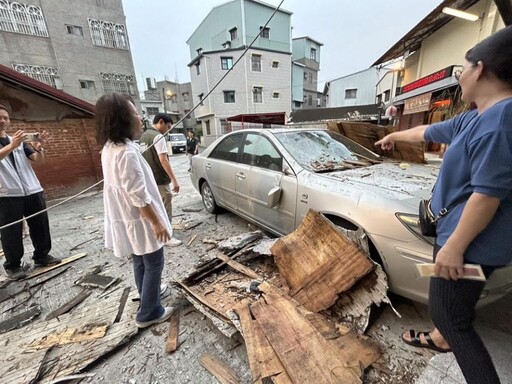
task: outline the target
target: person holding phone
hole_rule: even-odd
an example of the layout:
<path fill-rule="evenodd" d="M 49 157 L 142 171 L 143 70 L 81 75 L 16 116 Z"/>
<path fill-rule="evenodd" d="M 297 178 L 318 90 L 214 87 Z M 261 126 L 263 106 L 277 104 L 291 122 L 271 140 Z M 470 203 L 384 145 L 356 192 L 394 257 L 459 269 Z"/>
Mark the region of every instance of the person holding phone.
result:
<path fill-rule="evenodd" d="M 5 255 L 4 269 L 9 279 L 14 280 L 20 280 L 26 277 L 26 268 L 20 263 L 24 254 L 22 222 L 23 217 L 28 217 L 27 222 L 32 243 L 34 247 L 33 260 L 35 266 L 46 266 L 58 264 L 61 260 L 50 255 L 51 245 L 51 240 L 48 216 L 45 211 L 46 205 L 42 187 L 32 167 L 30 162 L 41 162 L 45 159 L 43 146 L 48 136 L 46 130 L 38 135 L 38 141 L 32 141 L 35 137 L 27 137 L 23 130 L 18 130 L 11 137 L 6 133 L 10 126 L 10 117 L 8 109 L 0 104 L 0 227 L 2 247 Z M 29 217 L 37 213 L 34 217 Z"/>

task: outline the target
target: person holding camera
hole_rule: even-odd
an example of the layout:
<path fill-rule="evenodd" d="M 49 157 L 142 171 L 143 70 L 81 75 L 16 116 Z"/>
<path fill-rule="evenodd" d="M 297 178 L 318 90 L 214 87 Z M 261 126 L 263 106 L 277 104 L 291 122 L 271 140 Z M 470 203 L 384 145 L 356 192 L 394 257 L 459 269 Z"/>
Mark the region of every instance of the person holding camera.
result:
<path fill-rule="evenodd" d="M 5 256 L 4 269 L 9 279 L 18 280 L 26 277 L 26 272 L 20 263 L 24 254 L 22 227 L 22 219 L 46 209 L 46 205 L 41 185 L 30 163 L 44 161 L 44 150 L 43 145 L 48 135 L 45 131 L 33 137 L 27 137 L 23 130 L 19 130 L 11 136 L 7 135 L 6 131 L 10 126 L 10 117 L 6 106 L 0 105 L 0 224 L 1 242 Z M 29 232 L 34 248 L 33 258 L 35 266 L 45 266 L 59 264 L 61 260 L 49 255 L 51 248 L 51 241 L 48 216 L 46 211 L 26 220 L 29 228 Z"/>
<path fill-rule="evenodd" d="M 436 216 L 441 212 L 446 212 L 436 223 L 436 244 L 434 248 L 435 276 L 430 282 L 429 303 L 430 314 L 436 328 L 433 332 L 417 332 L 412 330 L 403 334 L 402 339 L 408 344 L 444 352 L 452 350 L 468 384 L 498 384 L 500 381 L 489 353 L 473 326 L 476 306 L 486 282 L 464 279 L 463 263 L 479 264 L 487 278 L 495 269 L 508 264 L 512 261 L 512 238 L 509 232 L 512 225 L 512 27 L 509 26 L 490 36 L 476 45 L 466 53 L 462 72 L 457 75 L 462 92 L 462 101 L 476 104 L 476 109 L 465 112 L 447 121 L 390 134 L 375 144 L 385 149 L 392 149 L 395 141 L 428 141 L 449 144 L 432 196 L 431 207 Z"/>

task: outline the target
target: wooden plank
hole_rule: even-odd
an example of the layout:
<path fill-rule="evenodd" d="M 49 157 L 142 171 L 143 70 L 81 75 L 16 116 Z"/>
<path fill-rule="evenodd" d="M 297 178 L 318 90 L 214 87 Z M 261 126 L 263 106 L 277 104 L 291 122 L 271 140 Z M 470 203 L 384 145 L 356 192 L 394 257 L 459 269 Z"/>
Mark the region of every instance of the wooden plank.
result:
<path fill-rule="evenodd" d="M 90 296 L 91 292 L 90 290 L 83 290 L 79 294 L 69 301 L 46 316 L 45 320 L 47 321 L 58 317 L 70 311 L 75 307 L 82 302 L 88 297 Z"/>
<path fill-rule="evenodd" d="M 177 350 L 179 341 L 179 321 L 180 315 L 179 310 L 175 310 L 170 319 L 169 324 L 169 332 L 166 344 L 166 353 L 170 354 Z"/>
<path fill-rule="evenodd" d="M 190 247 L 191 244 L 195 241 L 198 236 L 197 232 L 196 234 L 193 235 L 187 243 L 186 246 L 189 247 Z"/>
<path fill-rule="evenodd" d="M 23 327 L 40 315 L 41 311 L 40 306 L 34 306 L 26 311 L 12 317 L 1 322 L 0 323 L 0 334 Z"/>
<path fill-rule="evenodd" d="M 55 363 L 47 366 L 48 370 L 43 372 L 42 378 L 36 382 L 47 383 L 56 378 L 80 372 L 107 353 L 112 351 L 129 340 L 137 333 L 137 328 L 133 325 L 133 317 L 127 316 L 120 322 L 112 324 L 118 310 L 121 293 L 114 294 L 103 300 L 97 300 L 87 307 L 77 309 L 72 312 L 46 322 L 34 322 L 22 329 L 12 331 L 7 335 L 3 352 L 0 356 L 0 371 L 16 372 L 29 373 L 24 363 L 27 356 L 37 356 L 23 348 L 35 340 L 41 340 L 45 335 L 62 332 L 67 328 L 84 329 L 89 324 L 110 324 L 104 337 L 60 345 L 59 348 L 50 348 L 46 359 Z M 134 314 L 138 304 L 128 301 L 126 310 Z M 22 374 L 9 381 L 9 383 L 28 382 Z M 42 350 L 38 352 L 45 353 L 49 350 Z M 3 381 L 6 376 L 0 375 Z M 13 351 L 11 356 L 8 351 Z"/>
<path fill-rule="evenodd" d="M 344 360 L 337 349 L 332 347 L 301 313 L 291 301 L 274 294 L 266 294 L 263 299 L 251 305 L 251 311 L 275 351 L 290 377 L 294 383 L 321 383 L 358 384 L 362 383 L 360 376 L 361 372 L 353 369 Z"/>
<path fill-rule="evenodd" d="M 3 288 L 0 288 L 0 303 L 1 303 L 14 297 L 20 293 L 28 290 L 29 286 L 29 284 L 25 282 L 13 281 L 11 282 Z"/>
<path fill-rule="evenodd" d="M 258 359 L 258 346 L 256 342 L 256 338 L 253 325 L 253 322 L 250 311 L 249 306 L 243 306 L 235 310 L 235 311 L 239 317 L 242 330 L 242 335 L 244 339 L 245 344 L 250 368 L 252 377 L 252 383 L 258 384 L 262 384 L 261 376 L 261 365 Z"/>
<path fill-rule="evenodd" d="M 209 372 L 222 384 L 237 384 L 241 383 L 240 379 L 236 375 L 232 369 L 226 364 L 214 356 L 209 354 L 205 354 L 200 357 L 200 364 Z"/>
<path fill-rule="evenodd" d="M 82 258 L 86 256 L 88 254 L 84 252 L 62 259 L 61 263 L 52 266 L 35 268 L 34 270 L 27 274 L 27 276 L 24 280 L 30 279 L 41 275 L 53 270 L 61 267 L 67 264 Z"/>
<path fill-rule="evenodd" d="M 36 383 L 40 372 L 40 368 L 44 361 L 47 354 L 46 350 L 37 351 L 30 353 L 20 353 L 20 349 L 9 349 L 3 346 L 2 347 L 2 353 L 0 357 L 0 379 L 2 383 Z M 11 362 L 15 360 L 18 363 L 14 367 Z"/>
<path fill-rule="evenodd" d="M 334 227 L 332 223 L 322 215 L 314 211 L 310 210 L 300 225 L 293 233 L 278 240 L 272 248 L 276 263 L 290 290 L 290 295 L 309 310 L 315 312 L 328 308 L 334 304 L 339 293 L 346 291 L 350 288 L 361 278 L 367 274 L 374 268 L 374 264 L 356 245 Z"/>
<path fill-rule="evenodd" d="M 131 287 L 126 287 L 123 291 L 121 297 L 119 306 L 118 311 L 114 320 L 113 323 L 117 323 L 120 322 L 124 309 L 126 305 Z"/>
<path fill-rule="evenodd" d="M 31 281 L 29 282 L 30 288 L 43 284 L 52 279 L 66 272 L 70 267 L 71 266 L 67 266 L 66 268 L 56 271 L 54 273 L 46 275 L 45 276 L 35 280 L 36 281 Z"/>
<path fill-rule="evenodd" d="M 233 260 L 221 252 L 215 252 L 214 256 L 230 266 L 232 268 L 245 275 L 254 279 L 261 280 L 261 277 L 255 272 L 251 269 L 234 260 Z"/>
<path fill-rule="evenodd" d="M 240 319 L 241 326 L 248 356 L 249 364 L 251 369 L 252 379 L 252 383 L 262 384 L 265 379 L 271 378 L 275 383 L 286 384 L 291 384 L 292 382 L 285 369 L 269 342 L 256 320 L 253 320 L 250 311 L 249 306 L 241 306 L 235 310 Z"/>
<path fill-rule="evenodd" d="M 202 297 L 203 296 L 198 295 L 182 282 L 178 282 L 178 284 L 185 292 L 187 294 L 191 296 L 209 309 L 215 312 L 225 321 L 231 323 L 230 319 L 222 313 L 221 313 L 206 300 Z"/>
<path fill-rule="evenodd" d="M 357 371 L 361 365 L 365 369 L 378 360 L 381 354 L 380 349 L 370 338 L 360 335 L 356 331 L 348 329 L 341 333 L 339 324 L 335 324 L 322 314 L 314 313 L 309 311 L 302 307 L 299 307 L 300 304 L 293 299 L 286 296 L 283 291 L 271 284 L 264 282 L 258 287 L 266 295 L 283 296 L 293 305 L 297 307 L 300 312 L 319 333 L 330 343 L 333 348 L 336 348 L 342 360 L 347 362 L 347 366 L 350 366 Z M 371 299 L 367 305 L 366 301 L 360 305 L 367 307 L 372 304 Z M 365 284 L 368 279 L 364 279 L 360 281 Z M 335 317 L 342 316 L 337 314 Z M 380 269 L 381 273 L 385 273 Z"/>

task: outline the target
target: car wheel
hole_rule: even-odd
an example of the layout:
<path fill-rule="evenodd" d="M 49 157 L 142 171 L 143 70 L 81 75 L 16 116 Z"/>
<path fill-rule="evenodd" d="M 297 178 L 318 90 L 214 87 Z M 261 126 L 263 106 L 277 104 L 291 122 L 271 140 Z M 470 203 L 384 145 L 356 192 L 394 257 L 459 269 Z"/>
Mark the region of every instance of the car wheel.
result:
<path fill-rule="evenodd" d="M 201 189 L 201 194 L 203 203 L 206 210 L 210 213 L 216 213 L 220 210 L 216 202 L 212 192 L 211 188 L 207 182 L 206 181 L 202 184 Z"/>

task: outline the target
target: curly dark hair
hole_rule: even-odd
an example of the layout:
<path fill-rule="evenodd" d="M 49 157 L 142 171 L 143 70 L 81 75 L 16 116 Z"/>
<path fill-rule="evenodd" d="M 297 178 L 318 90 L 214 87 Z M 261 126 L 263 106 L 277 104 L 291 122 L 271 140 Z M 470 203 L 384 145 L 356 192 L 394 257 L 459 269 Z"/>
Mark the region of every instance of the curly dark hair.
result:
<path fill-rule="evenodd" d="M 488 37 L 477 44 L 466 53 L 465 58 L 468 62 L 475 64 L 481 61 L 484 67 L 484 74 L 491 73 L 498 79 L 512 87 L 512 26 L 508 26 Z"/>
<path fill-rule="evenodd" d="M 96 103 L 95 110 L 96 133 L 96 137 L 98 144 L 103 145 L 109 140 L 117 144 L 124 143 L 126 139 L 133 140 L 133 130 L 134 122 L 132 108 L 129 101 L 124 95 L 116 93 L 102 95 Z"/>

